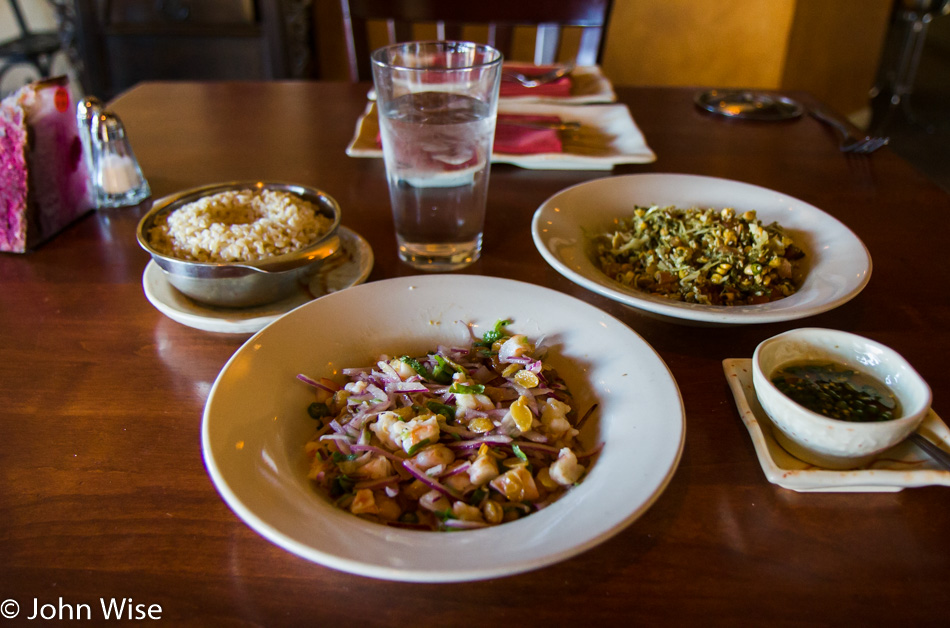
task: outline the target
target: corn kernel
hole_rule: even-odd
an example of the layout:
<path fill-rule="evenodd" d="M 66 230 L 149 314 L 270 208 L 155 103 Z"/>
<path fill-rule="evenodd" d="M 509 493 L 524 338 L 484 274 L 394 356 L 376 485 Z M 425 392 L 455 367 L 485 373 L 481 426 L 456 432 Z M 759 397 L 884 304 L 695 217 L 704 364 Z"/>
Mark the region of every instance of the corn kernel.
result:
<path fill-rule="evenodd" d="M 510 377 L 517 372 L 522 369 L 522 364 L 509 364 L 502 372 L 503 377 Z"/>
<path fill-rule="evenodd" d="M 473 432 L 480 433 L 484 433 L 490 431 L 494 428 L 493 422 L 489 419 L 485 417 L 480 417 L 472 420 L 468 425 L 468 429 Z"/>
<path fill-rule="evenodd" d="M 482 508 L 483 515 L 487 523 L 497 524 L 502 522 L 504 512 L 502 506 L 498 503 L 492 500 L 486 500 Z"/>
<path fill-rule="evenodd" d="M 518 400 L 511 405 L 510 410 L 515 423 L 522 432 L 528 431 L 531 427 L 533 416 L 527 405 L 527 398 L 521 395 Z"/>
<path fill-rule="evenodd" d="M 545 488 L 549 490 L 555 490 L 561 487 L 551 478 L 548 466 L 545 466 L 540 469 L 536 475 L 538 482 Z"/>
<path fill-rule="evenodd" d="M 525 489 L 524 484 L 519 476 L 515 473 L 510 473 L 505 473 L 504 480 L 503 490 L 506 498 L 511 501 L 520 501 L 524 498 Z"/>
<path fill-rule="evenodd" d="M 534 388 L 538 386 L 540 382 L 538 377 L 534 372 L 527 370 L 521 370 L 514 374 L 514 378 L 515 382 L 526 388 Z"/>

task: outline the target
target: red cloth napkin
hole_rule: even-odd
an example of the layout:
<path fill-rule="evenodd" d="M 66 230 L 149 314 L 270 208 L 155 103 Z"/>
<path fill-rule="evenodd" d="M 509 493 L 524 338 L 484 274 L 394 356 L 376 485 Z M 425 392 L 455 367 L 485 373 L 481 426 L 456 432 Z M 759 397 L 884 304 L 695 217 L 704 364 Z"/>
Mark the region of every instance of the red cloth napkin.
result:
<path fill-rule="evenodd" d="M 543 122 L 558 123 L 562 120 L 556 116 L 499 114 L 497 120 L 493 151 L 497 153 L 508 154 L 525 154 L 558 153 L 563 149 L 560 134 L 556 129 L 537 128 L 518 125 L 514 122 Z"/>
<path fill-rule="evenodd" d="M 526 87 L 516 80 L 502 76 L 499 97 L 534 96 L 557 97 L 567 97 L 571 96 L 572 79 L 569 75 L 554 81 L 535 87 Z M 556 66 L 541 66 L 514 64 L 505 64 L 505 68 L 523 73 L 529 77 L 542 74 L 554 68 Z"/>
<path fill-rule="evenodd" d="M 535 122 L 558 123 L 562 121 L 556 116 L 505 114 L 498 114 L 493 149 L 495 153 L 520 155 L 562 152 L 563 147 L 560 135 L 556 129 L 538 128 L 520 125 L 515 122 Z M 377 146 L 381 148 L 381 137 L 377 133 L 376 140 Z"/>

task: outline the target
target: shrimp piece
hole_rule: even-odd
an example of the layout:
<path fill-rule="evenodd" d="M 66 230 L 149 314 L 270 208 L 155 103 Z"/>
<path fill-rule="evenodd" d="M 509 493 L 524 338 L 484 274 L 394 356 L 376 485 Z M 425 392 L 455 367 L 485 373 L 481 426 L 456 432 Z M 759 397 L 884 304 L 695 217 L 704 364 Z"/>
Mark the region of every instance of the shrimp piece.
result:
<path fill-rule="evenodd" d="M 517 467 L 495 478 L 490 482 L 490 486 L 506 497 L 510 501 L 516 502 L 537 500 L 540 496 L 532 474 L 524 467 Z"/>
<path fill-rule="evenodd" d="M 443 477 L 440 480 L 443 484 L 459 493 L 463 493 L 473 486 L 469 476 L 466 472 L 460 472 L 455 474 Z"/>
<path fill-rule="evenodd" d="M 417 417 L 407 422 L 390 426 L 390 438 L 399 445 L 407 454 L 413 447 L 426 440 L 430 443 L 438 442 L 440 431 L 437 416 L 431 414 L 424 418 Z"/>
<path fill-rule="evenodd" d="M 389 366 L 393 368 L 402 380 L 406 380 L 415 375 L 417 375 L 416 371 L 407 363 L 398 359 L 394 359 L 389 362 Z"/>
<path fill-rule="evenodd" d="M 361 380 L 357 381 L 346 383 L 343 389 L 352 394 L 359 394 L 363 392 L 368 386 L 368 382 Z"/>
<path fill-rule="evenodd" d="M 455 393 L 455 399 L 458 409 L 484 411 L 490 411 L 495 409 L 495 406 L 491 399 L 485 394 L 461 393 Z"/>
<path fill-rule="evenodd" d="M 382 456 L 373 456 L 371 460 L 357 469 L 351 474 L 356 478 L 364 480 L 372 480 L 386 478 L 393 474 L 392 466 L 389 460 Z"/>
<path fill-rule="evenodd" d="M 560 450 L 556 461 L 549 466 L 549 470 L 550 478 L 560 485 L 568 487 L 573 485 L 580 479 L 584 472 L 584 467 L 578 463 L 576 456 L 570 449 L 565 447 Z"/>
<path fill-rule="evenodd" d="M 378 492 L 374 492 L 374 497 L 378 511 L 378 516 L 382 519 L 390 521 L 398 520 L 402 513 L 402 509 L 396 500 Z"/>
<path fill-rule="evenodd" d="M 464 521 L 472 521 L 483 522 L 482 511 L 477 507 L 466 504 L 460 501 L 456 501 L 452 506 L 452 514 L 458 519 Z"/>
<path fill-rule="evenodd" d="M 559 439 L 565 436 L 571 437 L 576 436 L 577 432 L 572 427 L 566 416 L 571 410 L 570 406 L 562 402 L 552 398 L 548 398 L 545 403 L 541 411 L 541 423 L 545 433 L 555 440 Z"/>
<path fill-rule="evenodd" d="M 447 446 L 440 444 L 436 444 L 427 446 L 411 458 L 414 465 L 425 471 L 430 469 L 439 465 L 447 466 L 455 460 L 455 454 Z"/>
<path fill-rule="evenodd" d="M 519 358 L 534 351 L 534 346 L 530 343 L 525 335 L 521 334 L 517 334 L 507 339 L 499 348 L 498 353 L 498 358 L 500 362 L 504 363 L 508 362 L 511 358 Z"/>
<path fill-rule="evenodd" d="M 421 496 L 418 501 L 420 506 L 425 509 L 434 512 L 445 511 L 451 509 L 451 505 L 446 497 L 438 491 L 434 490 L 431 490 Z"/>
<path fill-rule="evenodd" d="M 370 429 L 383 444 L 390 450 L 395 450 L 400 448 L 400 444 L 392 435 L 394 432 L 393 427 L 403 425 L 403 418 L 395 412 L 389 411 L 384 411 L 379 414 L 374 422 L 369 425 Z"/>
<path fill-rule="evenodd" d="M 419 500 L 424 495 L 431 490 L 427 485 L 419 480 L 415 480 L 406 487 L 401 489 L 401 492 L 408 498 L 414 500 Z"/>
<path fill-rule="evenodd" d="M 497 463 L 493 457 L 487 454 L 483 454 L 478 456 L 471 466 L 468 471 L 468 478 L 472 485 L 481 486 L 496 478 L 499 474 Z"/>
<path fill-rule="evenodd" d="M 379 514 L 379 509 L 376 504 L 374 494 L 371 489 L 359 489 L 356 493 L 354 498 L 350 506 L 350 512 L 354 514 Z"/>

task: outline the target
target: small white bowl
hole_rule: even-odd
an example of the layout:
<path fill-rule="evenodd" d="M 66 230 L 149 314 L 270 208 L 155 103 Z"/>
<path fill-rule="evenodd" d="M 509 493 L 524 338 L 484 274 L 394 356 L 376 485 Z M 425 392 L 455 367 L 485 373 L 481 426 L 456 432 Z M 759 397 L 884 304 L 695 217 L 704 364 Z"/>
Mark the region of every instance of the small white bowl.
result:
<path fill-rule="evenodd" d="M 905 359 L 891 349 L 875 341 L 847 332 L 817 328 L 802 328 L 783 333 L 764 341 L 756 348 L 753 358 L 753 383 L 759 402 L 776 427 L 775 437 L 788 452 L 804 461 L 827 469 L 849 469 L 865 465 L 878 454 L 900 442 L 916 429 L 930 408 L 932 396 L 929 386 Z M 804 360 L 828 360 L 868 374 L 885 384 L 896 397 L 902 409 L 901 416 L 893 420 L 867 423 L 836 420 L 806 409 L 778 390 L 771 380 L 772 375 L 783 366 Z"/>

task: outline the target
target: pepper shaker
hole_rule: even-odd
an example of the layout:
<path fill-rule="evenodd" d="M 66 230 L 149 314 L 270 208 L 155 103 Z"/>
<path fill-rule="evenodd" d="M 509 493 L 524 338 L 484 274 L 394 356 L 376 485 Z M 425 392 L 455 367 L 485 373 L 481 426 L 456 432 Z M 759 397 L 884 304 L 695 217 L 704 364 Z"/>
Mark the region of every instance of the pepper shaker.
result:
<path fill-rule="evenodd" d="M 93 180 L 95 184 L 98 207 L 118 207 L 136 205 L 151 195 L 150 188 L 135 157 L 121 121 L 115 114 L 109 111 L 101 111 L 92 130 L 94 171 Z"/>

